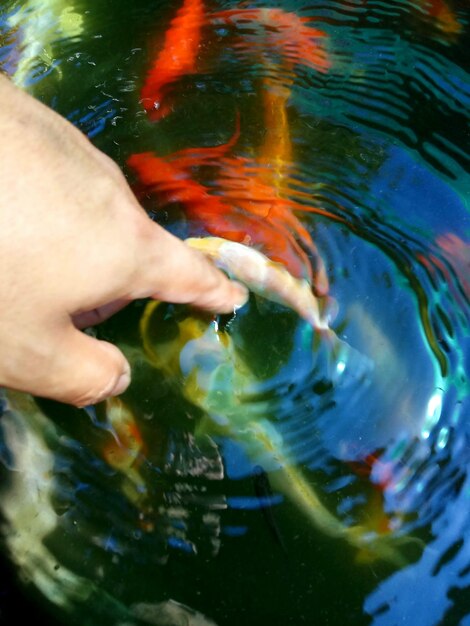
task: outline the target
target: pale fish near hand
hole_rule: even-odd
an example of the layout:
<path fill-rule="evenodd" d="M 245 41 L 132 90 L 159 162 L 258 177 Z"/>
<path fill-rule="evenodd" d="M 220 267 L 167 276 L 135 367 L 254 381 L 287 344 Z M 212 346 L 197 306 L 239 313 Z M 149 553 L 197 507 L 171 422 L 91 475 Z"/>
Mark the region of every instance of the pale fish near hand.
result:
<path fill-rule="evenodd" d="M 256 388 L 258 381 L 235 347 L 229 334 L 220 330 L 214 320 L 188 316 L 178 322 L 178 333 L 169 339 L 154 340 L 159 326 L 154 317 L 160 306 L 160 302 L 149 302 L 141 319 L 140 327 L 144 350 L 150 363 L 164 373 L 182 392 L 189 401 L 204 411 L 206 417 L 201 420 L 198 431 L 201 435 L 219 434 L 237 441 L 253 461 L 268 464 L 275 468 L 270 477 L 271 485 L 280 491 L 304 513 L 319 530 L 332 537 L 344 539 L 361 552 L 389 561 L 399 567 L 407 563 L 394 544 L 414 540 L 410 538 L 380 535 L 361 525 L 347 526 L 324 506 L 315 490 L 289 456 L 280 433 L 269 416 L 267 401 L 250 402 L 249 396 Z M 320 317 L 317 301 L 307 284 L 293 278 L 288 272 L 253 249 L 219 239 L 209 238 L 205 240 L 189 240 L 188 244 L 205 251 L 232 277 L 245 283 L 252 291 L 295 310 L 314 327 L 327 334 L 336 337 Z"/>
<path fill-rule="evenodd" d="M 329 343 L 331 350 L 331 359 L 328 374 L 332 379 L 342 375 L 346 362 L 353 358 L 357 374 L 362 375 L 373 368 L 371 361 L 340 339 L 330 327 L 328 317 L 320 314 L 319 302 L 312 290 L 312 286 L 307 280 L 295 278 L 282 264 L 274 262 L 266 256 L 252 247 L 217 237 L 204 237 L 185 239 L 186 244 L 200 251 L 212 260 L 216 266 L 226 273 L 229 277 L 242 283 L 253 293 L 294 311 L 312 327 L 320 337 Z"/>
<path fill-rule="evenodd" d="M 327 321 L 321 317 L 317 298 L 313 294 L 311 286 L 307 280 L 294 278 L 284 266 L 279 263 L 274 262 L 254 248 L 218 237 L 186 238 L 185 243 L 205 254 L 221 269 L 229 275 L 229 277 L 245 284 L 250 291 L 269 300 L 290 308 L 317 330 L 331 333 Z"/>

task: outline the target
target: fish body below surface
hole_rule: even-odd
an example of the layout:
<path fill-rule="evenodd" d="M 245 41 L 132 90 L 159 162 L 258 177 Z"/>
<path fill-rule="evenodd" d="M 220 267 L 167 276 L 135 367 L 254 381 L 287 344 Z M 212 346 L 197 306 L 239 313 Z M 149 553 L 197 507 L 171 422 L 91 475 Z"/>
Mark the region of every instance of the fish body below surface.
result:
<path fill-rule="evenodd" d="M 326 34 L 309 26 L 310 19 L 299 16 L 295 13 L 273 8 L 251 9 L 238 9 L 223 11 L 212 14 L 207 13 L 203 0 L 184 0 L 166 32 L 162 49 L 156 55 L 148 72 L 141 91 L 142 104 L 152 120 L 160 120 L 170 113 L 171 108 L 165 100 L 165 93 L 170 86 L 182 78 L 199 73 L 198 58 L 202 44 L 202 28 L 208 24 L 217 27 L 221 25 L 234 26 L 242 32 L 241 42 L 234 42 L 233 49 L 236 52 L 258 57 L 271 52 L 282 56 L 284 65 L 291 66 L 297 64 L 301 64 L 323 73 L 329 69 L 330 63 L 324 44 L 327 38 Z M 252 28 L 246 29 L 246 24 L 251 24 Z"/>
<path fill-rule="evenodd" d="M 327 72 L 331 64 L 324 45 L 327 40 L 326 33 L 312 27 L 310 18 L 301 16 L 294 12 L 287 12 L 278 8 L 236 8 L 214 13 L 210 17 L 211 24 L 218 25 L 233 26 L 238 28 L 243 37 L 242 42 L 236 44 L 234 49 L 238 52 L 252 55 L 258 52 L 275 51 L 283 56 L 283 64 L 301 64 L 323 73 Z"/>
<path fill-rule="evenodd" d="M 160 119 L 166 116 L 170 110 L 168 105 L 163 100 L 163 93 L 166 87 L 186 75 L 195 73 L 196 69 L 197 57 L 201 42 L 201 28 L 204 21 L 205 13 L 203 0 L 185 0 L 172 21 L 165 35 L 164 46 L 157 56 L 148 72 L 147 77 L 141 91 L 141 99 L 144 107 L 153 119 Z"/>
<path fill-rule="evenodd" d="M 401 567 L 406 563 L 396 544 L 413 540 L 406 537 L 401 538 L 391 533 L 384 536 L 360 524 L 349 526 L 343 522 L 323 504 L 317 492 L 296 463 L 273 416 L 277 405 L 263 393 L 263 381 L 257 377 L 227 330 L 221 330 L 216 321 L 210 318 L 187 315 L 172 320 L 172 333 L 165 332 L 165 320 L 170 324 L 168 314 L 159 302 L 153 301 L 147 305 L 140 322 L 140 331 L 143 348 L 149 364 L 162 372 L 168 382 L 174 385 L 189 402 L 203 411 L 196 427 L 196 436 L 217 436 L 236 442 L 252 462 L 267 469 L 272 487 L 280 492 L 305 515 L 316 529 L 330 537 L 345 540 L 360 553 L 383 559 Z M 272 300 L 290 306 L 284 297 L 279 298 L 279 292 L 273 293 L 278 281 L 284 279 L 284 269 L 275 268 L 280 274 L 263 282 L 260 278 L 272 262 L 254 250 L 229 242 L 228 252 L 223 248 L 225 241 L 209 238 L 206 243 L 214 256 L 224 259 L 221 264 L 227 272 Z M 196 240 L 193 245 L 200 248 L 202 241 Z M 230 257 L 235 249 L 235 261 Z M 247 269 L 253 259 L 253 267 Z M 321 324 L 319 316 L 314 320 Z"/>
<path fill-rule="evenodd" d="M 369 359 L 340 338 L 329 326 L 328 316 L 321 316 L 319 302 L 312 290 L 312 286 L 307 280 L 296 278 L 282 265 L 273 261 L 254 248 L 218 237 L 188 238 L 185 243 L 206 255 L 231 278 L 242 283 L 253 293 L 269 301 L 274 302 L 292 310 L 308 323 L 314 332 L 314 337 L 324 340 L 328 348 L 328 375 L 333 380 L 342 375 L 345 364 L 349 361 L 349 367 L 355 369 L 358 377 L 363 377 L 373 369 L 374 365 Z M 330 297 L 330 304 L 335 302 Z"/>
<path fill-rule="evenodd" d="M 272 259 L 285 265 L 291 274 L 311 280 L 317 294 L 324 295 L 328 292 L 328 281 L 324 264 L 310 234 L 295 213 L 313 213 L 337 221 L 338 217 L 325 210 L 295 201 L 280 195 L 281 187 L 285 192 L 282 171 L 286 166 L 277 161 L 281 151 L 289 149 L 282 136 L 279 140 L 275 131 L 267 148 L 271 151 L 275 142 L 279 141 L 279 154 L 270 156 L 263 150 L 260 163 L 255 159 L 238 156 L 226 156 L 226 152 L 237 142 L 239 135 L 238 120 L 235 133 L 226 143 L 218 146 L 183 150 L 162 158 L 151 152 L 145 152 L 132 155 L 126 163 L 137 174 L 139 182 L 134 186 L 137 195 L 151 195 L 160 204 L 181 203 L 192 224 L 201 224 L 207 232 L 216 237 L 244 243 L 248 241 L 260 247 Z M 198 181 L 193 172 L 202 167 L 212 167 L 215 173 L 213 185 L 208 187 Z M 308 202 L 312 199 L 301 197 L 301 202 Z M 269 164 L 271 159 L 275 167 L 276 173 Z M 276 131 L 283 131 L 280 123 Z"/>
<path fill-rule="evenodd" d="M 307 280 L 294 278 L 283 265 L 272 261 L 267 257 L 255 249 L 240 243 L 234 242 L 217 237 L 206 237 L 204 238 L 190 238 L 185 240 L 188 245 L 200 251 L 213 260 L 215 264 L 232 278 L 245 284 L 252 292 L 269 300 L 283 305 L 295 311 L 316 330 L 333 332 L 329 329 L 327 321 L 321 318 L 318 302 Z"/>

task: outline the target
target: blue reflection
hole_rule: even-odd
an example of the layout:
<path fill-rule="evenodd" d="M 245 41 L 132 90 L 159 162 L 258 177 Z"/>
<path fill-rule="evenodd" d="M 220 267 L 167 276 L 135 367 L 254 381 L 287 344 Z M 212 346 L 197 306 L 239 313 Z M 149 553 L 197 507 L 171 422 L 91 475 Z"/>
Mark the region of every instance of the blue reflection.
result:
<path fill-rule="evenodd" d="M 435 539 L 427 545 L 419 561 L 396 573 L 382 583 L 366 600 L 363 608 L 373 617 L 373 626 L 395 626 L 399 624 L 411 626 L 418 623 L 422 626 L 432 626 L 445 623 L 446 613 L 453 608 L 453 601 L 450 595 L 451 590 L 467 590 L 470 585 L 470 542 L 469 538 L 470 526 L 470 477 L 467 477 L 458 496 L 452 501 L 448 502 L 445 511 L 432 523 L 432 531 Z"/>
<path fill-rule="evenodd" d="M 236 496 L 228 497 L 227 501 L 230 508 L 240 510 L 254 510 L 279 504 L 284 500 L 283 496 L 279 494 L 275 494 L 271 496 L 259 496 L 253 497 L 243 496 Z"/>

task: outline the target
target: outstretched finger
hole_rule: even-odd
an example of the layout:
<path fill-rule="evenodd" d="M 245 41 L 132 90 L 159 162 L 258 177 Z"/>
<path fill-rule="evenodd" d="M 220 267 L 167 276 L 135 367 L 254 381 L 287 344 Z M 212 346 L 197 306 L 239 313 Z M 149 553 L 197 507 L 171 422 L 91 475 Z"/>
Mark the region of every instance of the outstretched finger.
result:
<path fill-rule="evenodd" d="M 190 304 L 203 309 L 221 313 L 228 313 L 241 306 L 247 301 L 248 291 L 243 285 L 230 280 L 201 253 L 189 247 L 183 242 L 150 221 L 151 230 L 146 237 L 140 253 L 143 255 L 142 270 L 134 287 L 133 297 L 150 297 L 169 302 Z"/>

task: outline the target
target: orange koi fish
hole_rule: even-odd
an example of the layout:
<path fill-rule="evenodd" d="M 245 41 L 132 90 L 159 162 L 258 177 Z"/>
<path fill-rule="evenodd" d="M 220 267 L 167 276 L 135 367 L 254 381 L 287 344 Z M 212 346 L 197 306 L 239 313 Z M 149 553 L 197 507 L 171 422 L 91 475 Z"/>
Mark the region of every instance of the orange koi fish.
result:
<path fill-rule="evenodd" d="M 267 169 L 252 159 L 241 157 L 223 157 L 220 145 L 216 148 L 200 148 L 196 150 L 186 150 L 166 158 L 159 157 L 150 152 L 132 155 L 127 164 L 137 173 L 140 182 L 139 191 L 154 195 L 163 203 L 181 203 L 189 219 L 202 225 L 212 235 L 233 241 L 258 246 L 274 261 L 282 263 L 295 276 L 309 280 L 319 295 L 324 295 L 329 288 L 323 264 L 309 233 L 292 211 L 313 212 L 338 219 L 327 211 L 304 205 L 278 195 L 277 190 L 263 182 Z M 210 189 L 193 179 L 191 170 L 202 165 L 212 166 L 219 172 Z M 309 255 L 313 258 L 317 270 L 313 276 Z"/>
<path fill-rule="evenodd" d="M 399 511 L 387 511 L 385 495 L 387 491 L 394 491 L 396 483 L 394 476 L 394 467 L 392 462 L 383 459 L 383 450 L 378 450 L 367 455 L 362 459 L 346 462 L 347 466 L 367 485 L 367 501 L 361 508 L 361 525 L 366 531 L 371 532 L 382 538 L 393 537 L 394 532 L 401 527 L 407 515 Z M 361 550 L 357 556 L 358 562 L 365 563 L 370 562 L 372 555 L 368 550 Z M 420 546 L 419 540 L 409 538 L 410 542 Z"/>
<path fill-rule="evenodd" d="M 144 452 L 145 445 L 133 415 L 126 405 L 119 398 L 109 398 L 106 402 L 106 408 L 107 418 L 112 430 L 113 436 L 102 450 L 102 455 L 109 465 L 118 470 L 124 472 L 128 471 L 137 464 L 139 458 Z"/>
<path fill-rule="evenodd" d="M 438 252 L 417 253 L 416 258 L 426 271 L 432 280 L 442 280 L 452 297 L 463 310 L 467 310 L 470 302 L 470 243 L 451 232 L 438 235 L 435 241 L 438 247 Z M 431 335 L 432 339 L 437 350 L 439 350 L 435 336 Z"/>
<path fill-rule="evenodd" d="M 281 9 L 236 9 L 219 12 L 209 16 L 205 13 L 203 0 L 184 0 L 165 35 L 163 48 L 159 53 L 147 74 L 146 79 L 141 91 L 141 100 L 145 109 L 153 120 L 163 119 L 170 111 L 170 107 L 164 100 L 167 87 L 186 75 L 198 73 L 197 61 L 202 38 L 201 32 L 202 26 L 208 23 L 215 25 L 232 25 L 241 31 L 248 24 L 254 24 L 257 32 L 243 33 L 243 39 L 234 45 L 234 50 L 243 53 L 262 55 L 271 51 L 283 54 L 284 64 L 289 67 L 295 64 L 302 64 L 321 72 L 326 72 L 331 65 L 322 42 L 326 36 L 323 32 L 307 25 L 311 20 L 291 12 L 286 12 Z"/>
<path fill-rule="evenodd" d="M 164 102 L 165 88 L 187 74 L 192 74 L 196 72 L 197 55 L 201 44 L 201 28 L 205 20 L 205 14 L 203 0 L 184 0 L 183 5 L 178 11 L 165 35 L 164 45 L 148 72 L 147 77 L 141 91 L 141 99 L 144 107 L 153 119 L 160 119 L 166 116 L 170 111 L 169 105 Z"/>
<path fill-rule="evenodd" d="M 222 195 L 218 195 L 192 178 L 190 173 L 173 159 L 167 160 L 148 152 L 131 156 L 127 164 L 138 174 L 140 183 L 136 190 L 154 195 L 162 204 L 181 203 L 184 207 L 185 213 L 192 222 L 202 225 L 210 234 L 240 243 L 247 243 L 262 248 L 272 260 L 284 264 L 294 276 L 311 278 L 311 269 L 308 257 L 295 237 L 300 237 L 303 244 L 311 248 L 311 253 L 316 255 L 316 249 L 308 233 L 291 212 L 291 205 L 295 207 L 295 203 L 268 195 L 269 188 L 260 182 L 258 187 L 248 178 L 243 179 L 241 175 L 247 167 L 241 158 L 241 164 L 235 159 L 232 165 L 233 172 L 215 183 L 215 187 Z M 319 293 L 324 291 L 324 277 L 322 273 L 321 280 L 314 282 Z M 226 165 L 225 161 L 220 161 L 220 167 Z M 200 162 L 208 161 L 203 155 Z"/>
<path fill-rule="evenodd" d="M 136 417 L 130 408 L 119 398 L 113 397 L 106 400 L 104 406 L 106 413 L 106 421 L 109 428 L 109 438 L 100 451 L 103 460 L 121 476 L 122 481 L 121 488 L 124 495 L 139 510 L 139 526 L 146 532 L 152 532 L 154 528 L 154 521 L 155 515 L 152 505 L 149 501 L 149 491 L 145 476 L 142 470 L 146 460 L 147 448 Z"/>
<path fill-rule="evenodd" d="M 292 162 L 292 146 L 287 109 L 287 104 L 291 94 L 290 87 L 293 81 L 284 78 L 283 83 L 276 82 L 271 78 L 265 78 L 263 82 L 263 99 L 264 125 L 266 132 L 259 154 L 259 162 L 269 168 L 271 182 L 281 194 Z"/>
<path fill-rule="evenodd" d="M 294 276 L 306 279 L 313 283 L 318 294 L 323 296 L 328 290 L 328 283 L 324 266 L 309 232 L 296 216 L 294 212 L 310 212 L 336 218 L 327 211 L 300 203 L 285 197 L 279 193 L 281 181 L 274 173 L 277 165 L 274 158 L 272 163 L 260 164 L 256 158 L 251 160 L 240 157 L 227 157 L 220 161 L 221 176 L 214 181 L 214 186 L 223 196 L 225 201 L 245 214 L 256 216 L 259 223 L 266 222 L 275 228 L 277 234 L 263 250 L 271 259 L 284 264 Z M 290 242 L 291 247 L 295 252 L 294 258 L 288 259 L 285 255 L 285 242 Z M 256 243 L 256 231 L 247 231 L 249 242 Z M 313 275 L 309 255 L 313 259 L 316 270 Z"/>
<path fill-rule="evenodd" d="M 210 22 L 215 25 L 233 26 L 243 33 L 243 39 L 234 46 L 235 50 L 244 53 L 263 53 L 270 50 L 282 53 L 283 61 L 292 65 L 301 64 L 324 73 L 330 68 L 330 61 L 324 48 L 323 43 L 326 37 L 325 33 L 310 26 L 311 18 L 299 16 L 295 13 L 276 8 L 260 8 L 246 9 L 240 8 L 218 12 L 210 16 Z"/>

